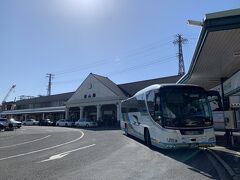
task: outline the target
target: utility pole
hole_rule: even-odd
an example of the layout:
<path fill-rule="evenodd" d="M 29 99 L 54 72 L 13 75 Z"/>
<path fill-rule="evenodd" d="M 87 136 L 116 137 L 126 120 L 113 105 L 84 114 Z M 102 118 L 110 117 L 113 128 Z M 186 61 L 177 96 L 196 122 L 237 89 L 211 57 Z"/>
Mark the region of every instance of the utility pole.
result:
<path fill-rule="evenodd" d="M 185 74 L 185 70 L 183 56 L 182 45 L 186 43 L 188 40 L 184 38 L 183 38 L 181 34 L 178 34 L 176 35 L 175 36 L 176 39 L 173 42 L 174 45 L 178 45 L 178 53 L 177 53 L 179 61 L 179 66 L 178 75 L 183 75 Z"/>
<path fill-rule="evenodd" d="M 48 78 L 49 78 L 47 91 L 47 95 L 50 96 L 51 94 L 52 78 L 53 80 L 54 75 L 50 73 L 49 73 L 45 76 Z"/>

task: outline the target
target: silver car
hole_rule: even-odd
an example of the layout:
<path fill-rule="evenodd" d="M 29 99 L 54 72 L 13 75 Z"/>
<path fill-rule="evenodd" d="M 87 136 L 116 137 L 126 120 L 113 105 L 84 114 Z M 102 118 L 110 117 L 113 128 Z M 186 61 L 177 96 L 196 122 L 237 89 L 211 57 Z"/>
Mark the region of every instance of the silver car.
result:
<path fill-rule="evenodd" d="M 24 125 L 38 125 L 39 123 L 39 121 L 37 121 L 34 119 L 28 119 L 26 120 L 25 120 L 21 123 Z"/>
<path fill-rule="evenodd" d="M 98 126 L 98 123 L 92 120 L 85 118 L 81 118 L 83 119 L 79 119 L 79 120 L 75 122 L 75 126 L 78 127 L 94 127 Z"/>

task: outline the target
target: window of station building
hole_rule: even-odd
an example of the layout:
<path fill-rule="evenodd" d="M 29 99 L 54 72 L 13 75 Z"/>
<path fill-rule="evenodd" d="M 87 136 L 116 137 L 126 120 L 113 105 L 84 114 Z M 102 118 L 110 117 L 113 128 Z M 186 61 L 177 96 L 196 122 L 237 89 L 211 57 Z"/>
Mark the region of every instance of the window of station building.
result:
<path fill-rule="evenodd" d="M 87 97 L 86 93 L 84 96 L 85 100 Z"/>
<path fill-rule="evenodd" d="M 94 92 L 92 97 L 96 97 L 96 94 Z"/>
<path fill-rule="evenodd" d="M 91 94 L 90 95 L 89 93 L 88 98 L 91 98 Z"/>

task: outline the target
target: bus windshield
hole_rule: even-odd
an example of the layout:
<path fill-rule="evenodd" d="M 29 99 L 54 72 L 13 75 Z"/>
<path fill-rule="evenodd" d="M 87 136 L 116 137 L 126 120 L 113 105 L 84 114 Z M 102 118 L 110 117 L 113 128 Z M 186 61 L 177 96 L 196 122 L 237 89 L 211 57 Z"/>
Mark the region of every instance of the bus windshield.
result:
<path fill-rule="evenodd" d="M 211 113 L 209 104 L 206 92 L 202 88 L 190 86 L 180 86 L 178 87 L 175 86 L 171 87 L 163 87 L 160 91 L 161 97 L 162 111 L 163 125 L 167 128 L 171 128 L 204 127 L 211 126 L 213 125 Z"/>

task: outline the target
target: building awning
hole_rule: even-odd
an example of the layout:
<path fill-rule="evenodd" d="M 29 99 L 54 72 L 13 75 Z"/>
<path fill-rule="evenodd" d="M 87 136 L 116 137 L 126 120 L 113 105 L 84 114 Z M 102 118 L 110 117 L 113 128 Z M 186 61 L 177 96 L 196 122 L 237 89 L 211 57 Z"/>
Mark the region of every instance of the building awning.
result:
<path fill-rule="evenodd" d="M 52 113 L 61 112 L 65 112 L 65 106 L 59 106 L 57 107 L 50 107 L 42 108 L 28 109 L 16 110 L 4 111 L 0 113 L 0 115 L 13 115 L 26 114 L 41 113 Z"/>
<path fill-rule="evenodd" d="M 180 79 L 177 83 L 181 84 L 185 83 L 192 84 L 196 84 L 201 86 L 207 89 L 211 89 L 217 86 L 221 83 L 221 79 L 226 80 L 230 78 L 240 70 L 240 13 L 240 9 L 233 10 L 227 11 L 217 13 L 207 14 L 203 26 L 193 57 L 188 73 Z M 238 93 L 240 90 L 237 86 L 236 89 L 232 89 L 233 93 Z"/>

